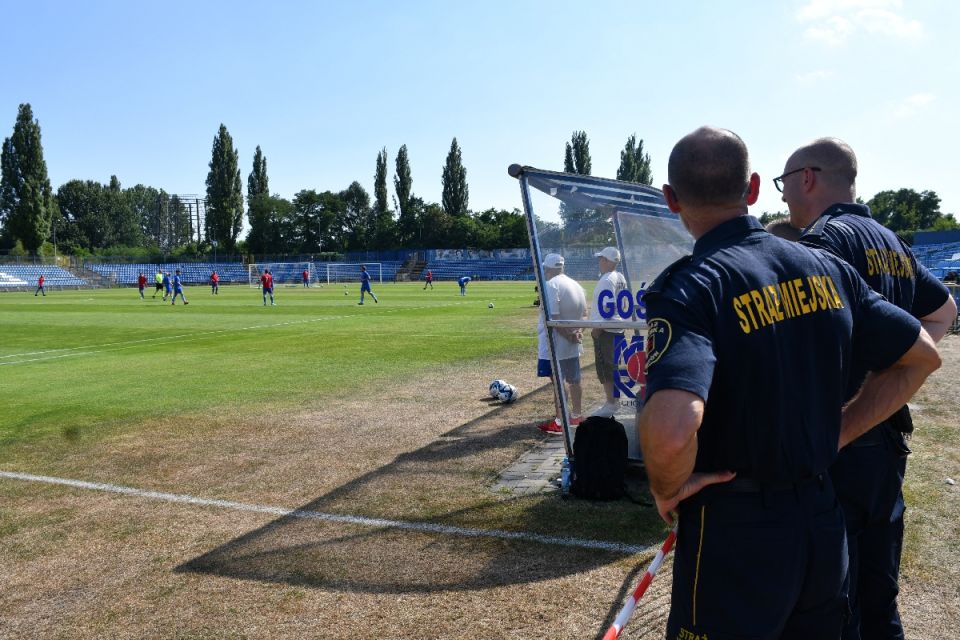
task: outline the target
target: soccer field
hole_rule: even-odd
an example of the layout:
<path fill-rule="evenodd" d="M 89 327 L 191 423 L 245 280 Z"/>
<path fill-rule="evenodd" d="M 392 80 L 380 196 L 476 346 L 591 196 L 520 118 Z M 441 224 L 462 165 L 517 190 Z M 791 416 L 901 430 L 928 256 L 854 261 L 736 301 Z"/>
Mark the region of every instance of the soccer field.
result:
<path fill-rule="evenodd" d="M 359 286 L 277 287 L 277 307 L 263 306 L 260 290 L 243 286 L 223 287 L 215 297 L 206 286 L 186 289 L 189 306 L 164 304 L 159 298 L 139 299 L 136 289 L 51 292 L 45 299 L 19 293 L 0 296 L 0 362 L 5 420 L 0 427 L 0 443 L 5 445 L 68 433 L 96 439 L 110 431 L 136 428 L 137 422 L 151 416 L 171 416 L 255 407 L 281 411 L 347 395 L 376 401 L 378 386 L 394 380 L 416 385 L 417 378 L 438 365 L 458 363 L 467 368 L 494 357 L 516 359 L 529 355 L 535 342 L 532 284 L 473 283 L 464 298 L 454 283 L 438 283 L 433 291 L 413 283 L 375 286 L 381 302 L 358 306 Z"/>
<path fill-rule="evenodd" d="M 552 413 L 551 391 L 535 375 L 537 307 L 532 283 L 471 283 L 464 298 L 455 283 L 441 282 L 432 292 L 415 283 L 373 285 L 381 303 L 358 306 L 358 286 L 279 287 L 276 307 L 264 307 L 259 290 L 241 286 L 186 289 L 189 306 L 139 298 L 135 289 L 0 294 L 0 638 L 385 638 L 582 638 L 601 636 L 667 532 L 653 510 L 626 501 L 599 503 L 563 498 L 554 492 L 518 495 L 491 489 L 500 473 L 551 440 L 532 426 Z M 959 621 L 958 489 L 943 478 L 960 476 L 960 438 L 955 427 L 958 405 L 953 382 L 960 371 L 960 338 L 944 339 L 944 366 L 918 394 L 917 426 L 906 490 L 910 507 L 904 556 L 903 609 L 910 637 L 944 637 Z M 669 561 L 642 601 L 623 638 L 662 638 L 670 581 Z M 510 406 L 490 401 L 486 385 L 496 377 L 516 384 L 523 395 Z M 585 380 L 594 378 L 587 350 Z"/>

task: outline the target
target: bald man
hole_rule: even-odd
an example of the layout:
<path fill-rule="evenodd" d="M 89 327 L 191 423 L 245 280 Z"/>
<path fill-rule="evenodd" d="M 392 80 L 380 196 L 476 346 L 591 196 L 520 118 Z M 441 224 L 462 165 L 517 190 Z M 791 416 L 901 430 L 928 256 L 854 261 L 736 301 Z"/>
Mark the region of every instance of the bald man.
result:
<path fill-rule="evenodd" d="M 680 139 L 669 157 L 665 201 L 696 239 L 692 255 L 668 267 L 647 290 L 647 401 L 639 417 L 640 440 L 651 490 L 661 517 L 672 524 L 675 510 L 679 521 L 667 638 L 839 639 L 846 609 L 847 561 L 843 520 L 827 471 L 841 446 L 898 409 L 940 363 L 934 345 L 915 319 L 871 290 L 849 265 L 829 254 L 772 236 L 747 210 L 759 195 L 760 177 L 750 171 L 746 144 L 731 131 L 704 127 Z M 844 390 L 854 360 L 877 372 L 854 400 L 843 407 Z"/>
<path fill-rule="evenodd" d="M 917 319 L 935 342 L 941 340 L 956 317 L 957 307 L 946 287 L 916 260 L 907 244 L 872 218 L 868 206 L 856 204 L 857 159 L 851 146 L 836 138 L 820 138 L 796 150 L 786 161 L 783 174 L 773 180 L 789 208 L 792 226 L 805 229 L 800 242 L 829 251 L 853 266 L 873 289 Z M 903 480 L 909 451 L 905 438 L 913 429 L 907 406 L 844 449 L 830 470 L 846 519 L 851 571 L 850 599 L 853 615 L 844 630 L 843 640 L 874 639 L 903 639 L 904 634 L 896 602 L 904 521 Z M 847 389 L 847 398 L 852 397 L 867 374 L 863 367 L 856 367 Z"/>

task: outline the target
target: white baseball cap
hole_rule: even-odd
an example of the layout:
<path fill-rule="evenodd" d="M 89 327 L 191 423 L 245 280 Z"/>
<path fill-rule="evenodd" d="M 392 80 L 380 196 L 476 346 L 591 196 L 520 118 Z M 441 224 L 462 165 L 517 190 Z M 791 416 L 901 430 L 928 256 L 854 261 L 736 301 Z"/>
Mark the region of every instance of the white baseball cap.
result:
<path fill-rule="evenodd" d="M 594 254 L 594 257 L 602 257 L 612 262 L 619 263 L 621 259 L 620 251 L 617 248 L 609 246 Z"/>
<path fill-rule="evenodd" d="M 545 256 L 542 265 L 545 268 L 559 268 L 563 267 L 565 262 L 564 257 L 558 254 L 554 253 L 550 253 Z"/>

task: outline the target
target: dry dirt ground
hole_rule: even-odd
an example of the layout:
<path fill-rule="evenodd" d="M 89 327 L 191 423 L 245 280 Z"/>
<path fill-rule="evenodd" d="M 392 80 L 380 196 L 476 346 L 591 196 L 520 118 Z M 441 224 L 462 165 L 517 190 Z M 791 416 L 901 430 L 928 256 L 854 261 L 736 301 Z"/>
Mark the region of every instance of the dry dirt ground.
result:
<path fill-rule="evenodd" d="M 514 541 L 494 540 L 309 520 L 0 479 L 0 638 L 587 638 L 600 637 L 652 557 Z M 570 528 L 549 520 L 555 512 L 629 523 L 642 512 L 629 502 L 557 512 L 560 497 L 549 495 L 521 499 L 488 491 L 497 474 L 544 438 L 532 425 L 551 414 L 551 398 L 528 369 L 509 362 L 486 362 L 464 370 L 439 370 L 412 385 L 375 390 L 372 401 L 326 401 L 322 406 L 308 405 L 297 415 L 218 415 L 174 422 L 161 419 L 134 434 L 123 433 L 93 442 L 30 446 L 17 453 L 15 471 L 256 504 L 484 528 L 571 534 Z M 958 487 L 946 483 L 947 476 L 960 481 L 960 439 L 956 431 L 960 337 L 943 340 L 944 366 L 917 396 L 917 426 L 907 490 L 910 507 L 903 573 L 902 608 L 909 638 L 946 638 L 960 627 L 960 550 L 958 546 Z M 662 638 L 670 583 L 668 562 L 641 603 L 623 638 Z M 502 408 L 482 400 L 492 370 L 528 391 L 518 403 Z"/>

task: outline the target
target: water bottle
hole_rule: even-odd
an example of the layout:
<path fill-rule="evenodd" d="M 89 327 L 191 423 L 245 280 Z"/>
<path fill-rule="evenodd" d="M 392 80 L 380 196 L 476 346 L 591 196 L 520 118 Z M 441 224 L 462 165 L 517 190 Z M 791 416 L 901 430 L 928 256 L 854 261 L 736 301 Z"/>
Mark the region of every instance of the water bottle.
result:
<path fill-rule="evenodd" d="M 568 457 L 564 457 L 561 464 L 560 487 L 561 492 L 565 494 L 569 492 L 571 476 L 570 462 Z"/>

